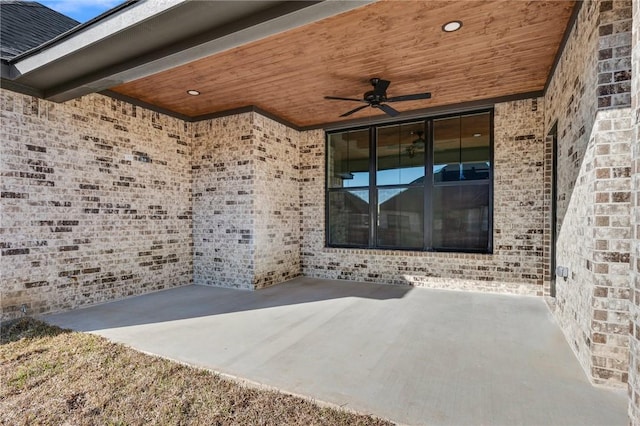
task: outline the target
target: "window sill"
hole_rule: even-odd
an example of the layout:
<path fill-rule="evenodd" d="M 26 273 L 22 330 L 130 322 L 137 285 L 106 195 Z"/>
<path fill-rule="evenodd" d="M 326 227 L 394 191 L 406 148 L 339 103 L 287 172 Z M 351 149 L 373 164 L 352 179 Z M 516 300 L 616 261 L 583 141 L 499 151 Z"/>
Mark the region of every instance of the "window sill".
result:
<path fill-rule="evenodd" d="M 493 260 L 493 253 L 479 252 L 463 252 L 451 251 L 452 252 L 439 251 L 403 250 L 360 248 L 332 247 L 324 247 L 322 253 L 345 254 L 367 255 L 374 256 L 405 256 L 431 258 L 454 259 L 478 259 Z"/>

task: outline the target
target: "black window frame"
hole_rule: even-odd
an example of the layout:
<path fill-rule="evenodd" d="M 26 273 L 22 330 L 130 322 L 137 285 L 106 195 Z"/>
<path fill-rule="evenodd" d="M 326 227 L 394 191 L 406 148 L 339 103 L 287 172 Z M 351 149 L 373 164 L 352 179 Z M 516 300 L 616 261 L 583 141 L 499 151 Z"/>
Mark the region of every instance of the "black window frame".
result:
<path fill-rule="evenodd" d="M 482 109 L 394 121 L 388 121 L 332 130 L 325 132 L 325 247 L 392 251 L 443 252 L 486 254 L 493 254 L 494 177 L 494 108 Z M 378 245 L 377 231 L 378 225 L 378 205 L 377 194 L 379 189 L 408 188 L 409 184 L 377 186 L 377 129 L 382 127 L 422 122 L 424 126 L 426 142 L 424 153 L 424 164 L 425 170 L 423 186 L 424 195 L 423 218 L 423 244 L 422 248 Z M 481 114 L 489 113 L 490 134 L 489 139 L 489 177 L 485 180 L 455 181 L 447 182 L 434 182 L 433 169 L 434 121 L 443 119 Z M 432 231 L 433 225 L 433 212 L 432 203 L 434 188 L 450 186 L 470 186 L 479 185 L 488 186 L 488 216 L 487 247 L 482 249 L 464 248 L 434 248 Z M 333 188 L 329 188 L 329 161 L 330 135 L 357 131 L 368 130 L 369 134 L 369 186 Z M 369 233 L 368 244 L 330 244 L 331 225 L 330 218 L 330 193 L 346 192 L 354 190 L 367 190 L 369 194 Z"/>

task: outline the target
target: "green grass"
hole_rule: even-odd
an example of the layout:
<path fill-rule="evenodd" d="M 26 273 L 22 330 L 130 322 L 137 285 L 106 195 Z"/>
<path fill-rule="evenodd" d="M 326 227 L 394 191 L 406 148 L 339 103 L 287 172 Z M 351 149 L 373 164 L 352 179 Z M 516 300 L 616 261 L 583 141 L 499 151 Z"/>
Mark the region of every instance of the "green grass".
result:
<path fill-rule="evenodd" d="M 63 330 L 32 319 L 23 319 L 4 326 L 0 331 L 0 424 L 15 425 L 48 424 L 93 425 L 315 425 L 387 425 L 391 423 L 372 417 L 319 406 L 308 400 L 276 392 L 246 387 L 212 373 L 141 353 L 97 336 Z"/>

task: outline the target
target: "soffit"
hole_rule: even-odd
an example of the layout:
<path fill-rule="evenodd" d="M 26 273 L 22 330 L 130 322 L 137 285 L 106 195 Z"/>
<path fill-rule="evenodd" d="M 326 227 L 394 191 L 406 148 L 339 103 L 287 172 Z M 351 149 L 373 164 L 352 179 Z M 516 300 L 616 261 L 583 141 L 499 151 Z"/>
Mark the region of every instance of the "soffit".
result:
<path fill-rule="evenodd" d="M 140 1 L 130 0 L 100 16 L 8 61 L 2 61 L 1 81 L 19 91 L 26 90 L 46 99 L 61 102 L 151 75 L 294 28 L 361 6 L 372 0 L 308 1 L 261 0 L 233 0 L 207 1 L 185 0 Z"/>
<path fill-rule="evenodd" d="M 375 119 L 385 116 L 378 110 L 368 108 L 348 118 L 339 118 L 340 114 L 355 107 L 357 103 L 323 100 L 324 95 L 360 98 L 370 87 L 367 79 L 378 76 L 392 81 L 388 96 L 430 91 L 433 99 L 393 104 L 399 111 L 410 111 L 542 91 L 571 16 L 575 1 L 381 1 L 328 18 L 112 88 L 115 92 L 170 111 L 195 118 L 209 114 L 253 105 L 301 127 L 365 117 Z M 455 33 L 443 33 L 441 26 L 450 20 L 462 20 L 463 28 Z M 187 96 L 187 89 L 199 89 L 201 96 Z"/>

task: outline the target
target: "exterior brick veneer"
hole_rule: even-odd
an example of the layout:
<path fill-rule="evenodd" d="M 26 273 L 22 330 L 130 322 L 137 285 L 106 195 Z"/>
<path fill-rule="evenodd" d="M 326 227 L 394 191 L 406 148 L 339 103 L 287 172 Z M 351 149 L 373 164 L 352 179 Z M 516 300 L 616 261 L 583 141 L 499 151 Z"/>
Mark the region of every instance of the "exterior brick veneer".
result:
<path fill-rule="evenodd" d="M 631 296 L 630 301 L 630 315 L 631 319 L 629 331 L 630 337 L 629 384 L 629 415 L 631 424 L 640 426 L 640 2 L 634 1 L 633 6 L 633 31 L 632 68 L 633 72 L 632 81 L 632 108 L 631 115 L 634 134 L 631 139 L 632 143 L 631 161 L 632 167 L 632 179 L 631 214 L 633 239 L 631 244 L 630 269 Z"/>
<path fill-rule="evenodd" d="M 251 289 L 252 285 L 254 262 L 252 250 L 253 228 L 253 197 L 252 190 L 255 177 L 251 156 L 253 131 L 249 113 L 202 122 L 193 125 L 193 205 L 194 283 L 202 285 L 215 285 Z"/>
<path fill-rule="evenodd" d="M 256 173 L 255 192 L 255 249 L 256 265 L 253 285 L 257 288 L 263 288 L 292 278 L 301 274 L 300 243 L 299 152 L 300 133 L 261 115 L 253 113 L 253 127 L 255 139 L 255 169 Z"/>
<path fill-rule="evenodd" d="M 1 182 L 0 285 L 1 320 L 20 316 L 23 304 L 29 314 L 62 310 L 191 283 L 192 278 L 191 199 L 191 138 L 184 122 L 99 95 L 94 95 L 63 104 L 56 104 L 0 89 L 0 164 Z"/>
<path fill-rule="evenodd" d="M 630 3 L 621 1 L 584 2 L 545 96 L 545 134 L 557 122 L 558 130 L 557 265 L 569 267 L 569 277 L 556 279 L 557 296 L 555 314 L 570 343 L 588 374 L 596 383 L 622 384 L 628 380 L 628 307 L 629 293 L 628 270 L 631 238 L 629 217 L 630 199 L 630 69 Z"/>
<path fill-rule="evenodd" d="M 258 114 L 252 112 L 202 122 L 194 123 L 194 158 L 193 162 L 194 184 L 194 280 L 196 284 L 213 285 L 250 289 L 263 288 L 300 275 L 300 243 L 298 146 L 299 132 Z"/>

